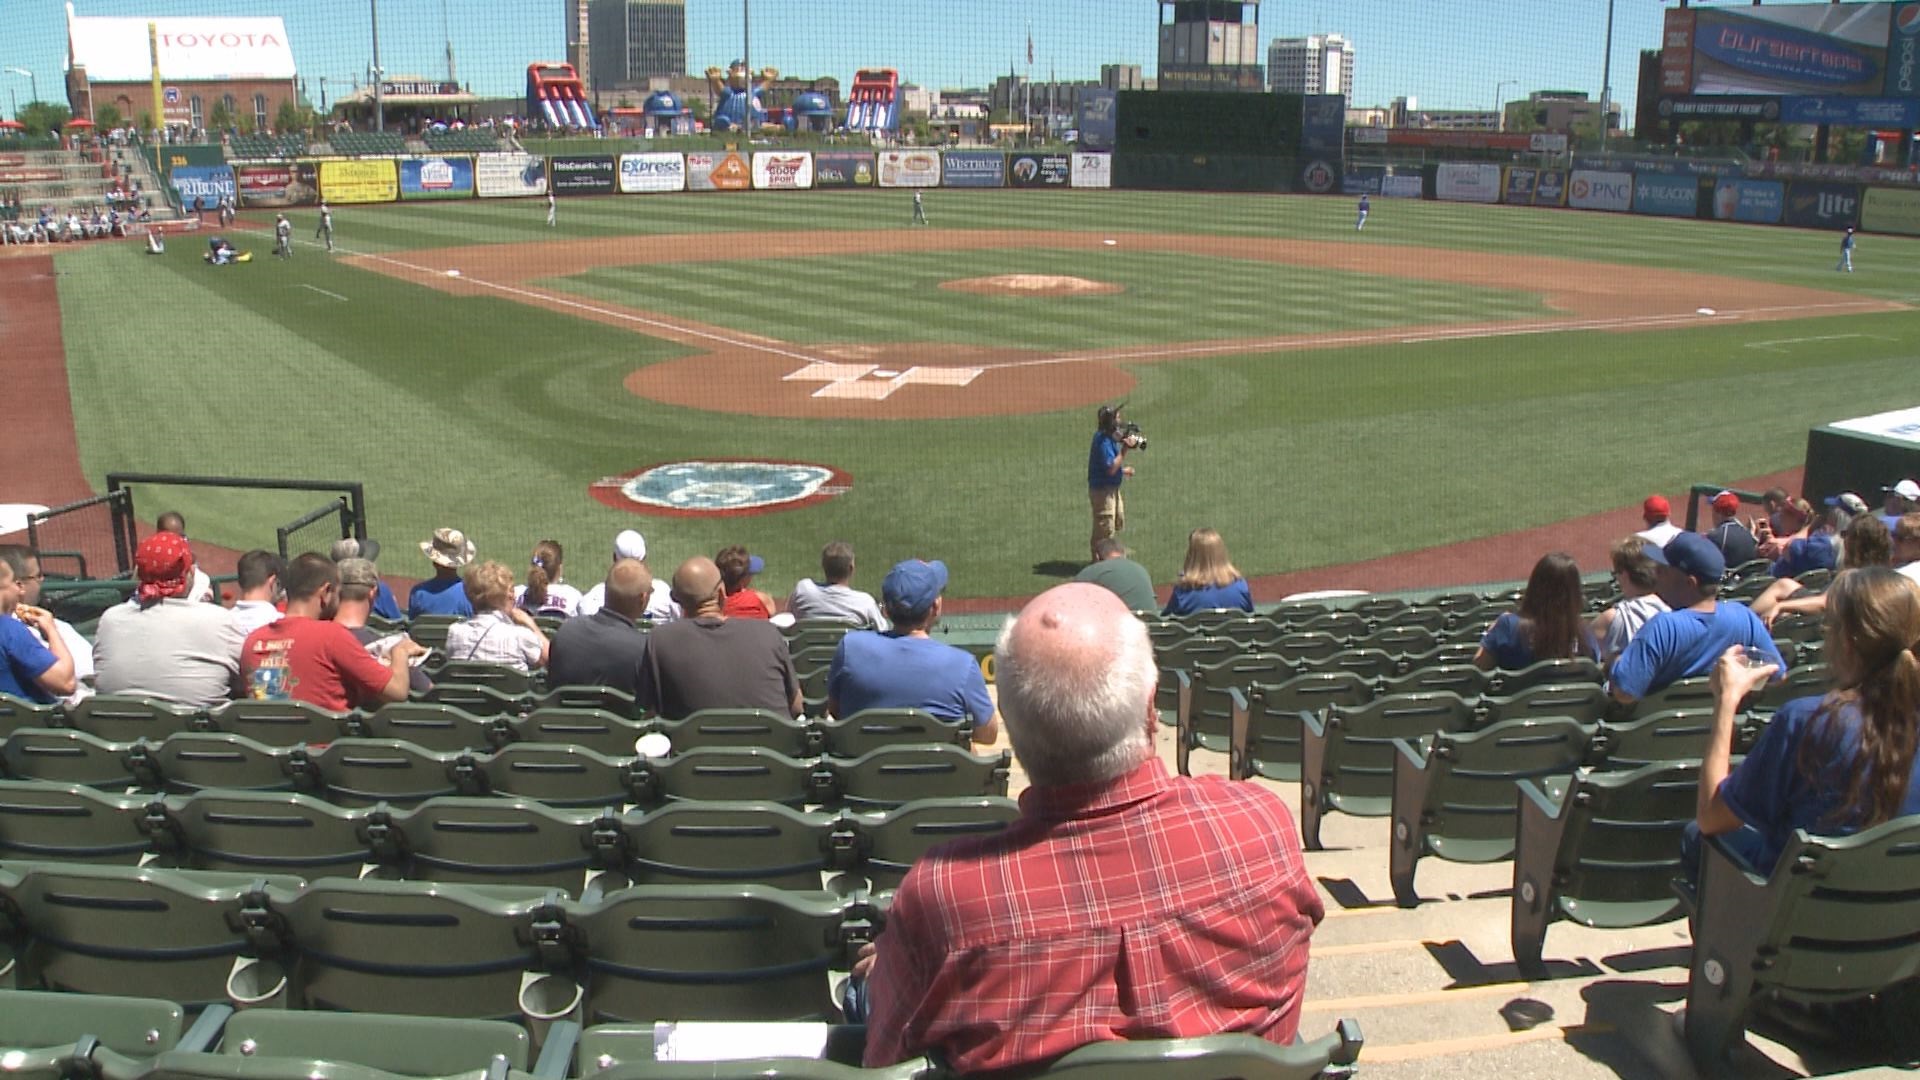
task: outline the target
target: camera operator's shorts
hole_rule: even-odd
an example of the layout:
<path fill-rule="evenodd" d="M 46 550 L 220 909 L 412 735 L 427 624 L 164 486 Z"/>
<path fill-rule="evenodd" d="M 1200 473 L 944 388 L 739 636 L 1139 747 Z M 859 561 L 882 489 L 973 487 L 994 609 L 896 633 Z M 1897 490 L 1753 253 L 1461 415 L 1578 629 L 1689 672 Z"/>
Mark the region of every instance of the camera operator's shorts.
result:
<path fill-rule="evenodd" d="M 1112 536 L 1125 526 L 1124 503 L 1119 486 L 1108 488 L 1089 488 L 1093 521 L 1092 536 L 1090 546 L 1096 546 L 1103 540 Z"/>

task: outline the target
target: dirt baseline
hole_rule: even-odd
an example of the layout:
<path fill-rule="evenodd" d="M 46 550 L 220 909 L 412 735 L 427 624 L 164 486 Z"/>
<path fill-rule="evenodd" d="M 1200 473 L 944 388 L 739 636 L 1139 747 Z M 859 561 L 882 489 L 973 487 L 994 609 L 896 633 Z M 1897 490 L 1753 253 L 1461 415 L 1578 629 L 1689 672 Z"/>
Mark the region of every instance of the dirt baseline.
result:
<path fill-rule="evenodd" d="M 1670 270 L 1612 265 L 1535 255 L 1515 256 L 1427 248 L 1284 239 L 1012 230 L 813 232 L 728 235 L 728 248 L 768 259 L 883 253 L 1039 249 L 1087 252 L 1089 272 L 1097 274 L 1099 257 L 1113 251 L 1153 251 L 1248 260 L 1540 294 L 1557 317 L 1517 321 L 1391 327 L 1360 331 L 1162 344 L 1057 353 L 987 349 L 956 343 L 797 345 L 662 313 L 578 297 L 531 283 L 611 266 L 663 265 L 712 260 L 715 238 L 705 234 L 636 238 L 624 236 L 511 245 L 481 245 L 352 258 L 364 268 L 459 295 L 494 295 L 694 346 L 699 354 L 638 369 L 624 381 L 635 395 L 676 406 L 803 418 L 903 419 L 1036 413 L 1086 405 L 1127 393 L 1135 381 L 1121 365 L 1238 354 L 1489 337 L 1583 329 L 1628 331 L 1906 309 L 1903 304 L 1842 293 Z M 723 402 L 706 392 L 718 379 L 733 388 Z"/>

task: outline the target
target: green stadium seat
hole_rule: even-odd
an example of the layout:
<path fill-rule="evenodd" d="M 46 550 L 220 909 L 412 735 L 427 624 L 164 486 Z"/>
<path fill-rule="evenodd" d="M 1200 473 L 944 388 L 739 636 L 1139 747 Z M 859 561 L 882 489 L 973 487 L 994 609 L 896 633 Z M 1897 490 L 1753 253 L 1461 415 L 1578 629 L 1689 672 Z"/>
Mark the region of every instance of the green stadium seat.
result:
<path fill-rule="evenodd" d="M 1248 652 L 1199 666 L 1184 674 L 1188 680 L 1176 684 L 1176 764 L 1179 775 L 1190 776 L 1190 752 L 1199 749 L 1231 755 L 1236 745 L 1231 724 L 1237 702 L 1245 708 L 1247 688 L 1257 683 L 1284 683 L 1296 674 L 1294 663 L 1275 652 Z"/>
<path fill-rule="evenodd" d="M 107 742 L 129 743 L 142 738 L 157 742 L 173 734 L 190 730 L 195 726 L 195 712 L 146 698 L 93 695 L 65 709 L 65 726 L 81 731 Z"/>
<path fill-rule="evenodd" d="M 602 709 L 630 719 L 640 719 L 642 714 L 630 693 L 613 687 L 595 686 L 561 686 L 552 688 L 533 698 L 531 704 L 533 708 Z"/>
<path fill-rule="evenodd" d="M 1294 627 L 1295 632 L 1325 634 L 1345 642 L 1365 636 L 1371 629 L 1367 616 L 1357 611 L 1334 610 L 1323 612 L 1300 621 Z"/>
<path fill-rule="evenodd" d="M 504 718 L 482 718 L 450 705 L 409 701 L 384 704 L 377 711 L 355 721 L 358 738 L 401 740 L 429 750 L 444 752 L 485 752 L 508 741 L 512 732 Z"/>
<path fill-rule="evenodd" d="M 737 709 L 709 709 L 698 711 L 679 721 L 653 721 L 649 727 L 667 736 L 674 754 L 705 748 L 763 748 L 794 757 L 816 756 L 820 743 L 815 726 L 765 710 Z"/>
<path fill-rule="evenodd" d="M 851 816 L 858 848 L 856 869 L 833 886 L 838 891 L 863 890 L 886 893 L 896 889 L 911 865 L 935 845 L 966 837 L 996 834 L 1003 831 L 1019 817 L 1018 803 L 1003 797 L 917 799 L 877 815 Z"/>
<path fill-rule="evenodd" d="M 438 798 L 375 823 L 377 841 L 392 848 L 394 868 L 403 880 L 539 886 L 579 896 L 591 871 L 623 868 L 626 837 L 617 819 L 592 811 L 559 809 L 526 798 Z"/>
<path fill-rule="evenodd" d="M 1269 651 L 1276 653 L 1296 664 L 1300 670 L 1308 670 L 1347 648 L 1347 638 L 1322 629 L 1304 629 L 1284 634 L 1267 647 Z"/>
<path fill-rule="evenodd" d="M 413 1077 L 485 1077 L 496 1064 L 502 1076 L 526 1076 L 531 1056 L 529 1033 L 518 1024 L 495 1020 L 473 1020 L 388 1014 L 248 1009 L 229 1019 L 222 1034 L 218 1055 L 169 1054 L 158 1063 L 169 1076 L 264 1080 L 316 1075 L 376 1080 L 384 1076 Z M 565 1072 L 549 1066 L 546 1072 L 534 1071 L 533 1076 L 557 1079 Z"/>
<path fill-rule="evenodd" d="M 21 728 L 12 732 L 0 746 L 0 761 L 4 762 L 6 777 L 20 780 L 39 780 L 67 784 L 78 784 L 112 790 L 123 790 L 136 784 L 131 759 L 136 744 L 108 742 L 75 730 Z"/>
<path fill-rule="evenodd" d="M 1820 696 L 1830 687 L 1831 675 L 1827 664 L 1823 662 L 1801 664 L 1790 668 L 1779 681 L 1770 683 L 1747 703 L 1753 711 L 1770 715 L 1787 702 L 1801 697 Z"/>
<path fill-rule="evenodd" d="M 522 696 L 505 694 L 491 687 L 462 684 L 436 684 L 412 701 L 445 705 L 461 709 L 474 717 L 489 718 L 518 715 L 525 707 L 529 699 Z"/>
<path fill-rule="evenodd" d="M 819 891 L 823 874 L 852 860 L 855 852 L 854 838 L 835 815 L 819 812 L 805 812 L 772 802 L 675 802 L 624 819 L 621 826 L 627 841 L 629 879 L 636 885 L 729 885 L 758 884 L 790 890 Z"/>
<path fill-rule="evenodd" d="M 186 797 L 174 796 L 154 805 L 143 824 L 155 849 L 168 864 L 195 870 L 286 874 L 309 880 L 325 877 L 359 878 L 366 863 L 375 861 L 365 834 L 366 814 L 336 807 L 309 796 L 291 793 L 204 791 Z"/>
<path fill-rule="evenodd" d="M 510 729 L 515 741 L 578 746 L 610 757 L 631 758 L 636 754 L 635 743 L 652 728 L 643 722 L 626 719 L 625 715 L 599 708 L 573 708 L 558 706 L 541 706 L 523 719 L 511 722 Z"/>
<path fill-rule="evenodd" d="M 1226 1034 L 1183 1039 L 1094 1042 L 1071 1052 L 1034 1074 L 1034 1080 L 1283 1080 L 1312 1080 L 1329 1075 L 1342 1075 L 1360 1056 L 1363 1041 L 1357 1023 L 1342 1019 L 1334 1033 L 1315 1040 L 1281 1046 L 1249 1034 Z"/>
<path fill-rule="evenodd" d="M 814 727 L 816 739 L 813 747 L 817 752 L 840 758 L 855 758 L 885 747 L 911 745 L 944 745 L 971 746 L 972 725 L 970 720 L 950 721 L 937 718 L 921 709 L 866 709 L 842 719 L 817 723 Z"/>
<path fill-rule="evenodd" d="M 698 747 L 663 759 L 641 759 L 634 764 L 635 797 L 631 801 L 643 807 L 673 801 L 769 801 L 797 807 L 810 801 L 825 801 L 820 791 L 822 780 L 815 775 L 816 761 L 796 759 L 772 750 L 756 747 Z"/>
<path fill-rule="evenodd" d="M 537 800 L 554 807 L 577 808 L 608 807 L 628 802 L 645 802 L 638 795 L 642 786 L 629 757 L 616 758 L 578 747 L 524 742 L 513 744 L 476 761 L 483 790 L 495 794 Z"/>
<path fill-rule="evenodd" d="M 1544 660 L 1517 670 L 1494 672 L 1486 692 L 1497 695 L 1512 695 L 1531 687 L 1540 685 L 1603 681 L 1604 675 L 1598 663 L 1587 657 Z"/>
<path fill-rule="evenodd" d="M 1333 672 L 1350 673 L 1372 682 L 1392 677 L 1403 670 L 1404 661 L 1381 649 L 1356 647 L 1340 649 L 1324 657 L 1302 663 L 1299 669 L 1303 671 L 1329 673 Z"/>
<path fill-rule="evenodd" d="M 244 699 L 224 704 L 209 714 L 209 721 L 216 730 L 246 737 L 267 746 L 322 745 L 349 735 L 348 714 L 331 712 L 301 701 L 263 701 Z"/>
<path fill-rule="evenodd" d="M 1540 684 L 1504 697 L 1484 696 L 1476 704 L 1477 722 L 1483 726 L 1520 718 L 1558 716 L 1588 724 L 1598 723 L 1609 711 L 1613 701 L 1599 683 L 1572 683 L 1568 684 Z"/>
<path fill-rule="evenodd" d="M 1241 763 L 1238 780 L 1256 775 L 1285 782 L 1297 782 L 1300 777 L 1302 713 L 1315 713 L 1332 706 L 1357 706 L 1370 700 L 1374 693 L 1365 678 L 1349 672 L 1305 673 L 1275 684 L 1255 683 L 1246 692 L 1247 722 L 1245 728 L 1245 744 L 1233 752 L 1230 759 Z"/>
<path fill-rule="evenodd" d="M 1680 680 L 1650 693 L 1629 705 L 1614 703 L 1612 719 L 1622 720 L 1676 710 L 1711 710 L 1713 706 L 1713 694 L 1706 676 Z"/>
<path fill-rule="evenodd" d="M 401 741 L 358 739 L 339 739 L 318 752 L 296 748 L 290 767 L 298 789 L 343 806 L 368 806 L 384 801 L 400 805 L 412 805 L 432 798 L 466 794 L 455 772 L 456 765 L 471 759 L 462 754 L 432 752 Z"/>
<path fill-rule="evenodd" d="M 205 1049 L 232 1009 L 219 1005 L 207 1010 L 206 1022 L 189 1027 L 185 1009 L 171 1001 L 103 995 L 76 995 L 0 989 L 0 1053 L 7 1075 L 25 1080 L 40 1077 L 75 1077 L 100 1075 L 102 1050 L 141 1063 L 163 1052 Z"/>
<path fill-rule="evenodd" d="M 1454 862 L 1487 863 L 1511 859 L 1515 840 L 1516 781 L 1572 775 L 1585 759 L 1596 728 L 1562 716 L 1510 718 L 1470 732 L 1442 731 L 1414 739 L 1396 738 L 1391 804 L 1390 880 L 1400 906 L 1411 907 L 1419 903 L 1414 877 L 1420 860 L 1430 856 Z"/>
<path fill-rule="evenodd" d="M 96 865 L 138 865 L 150 847 L 140 827 L 150 797 L 112 794 L 81 785 L 31 781 L 0 781 L 0 862 L 13 861 L 75 862 Z"/>
<path fill-rule="evenodd" d="M 1403 625 L 1393 625 L 1380 628 L 1350 641 L 1350 647 L 1378 649 L 1396 656 L 1425 655 L 1441 643 L 1433 630 L 1423 627 Z"/>
<path fill-rule="evenodd" d="M 1467 663 L 1437 663 L 1429 665 L 1414 664 L 1404 673 L 1376 681 L 1375 687 L 1376 697 L 1410 693 L 1450 692 L 1468 700 L 1472 700 L 1482 697 L 1492 683 L 1493 674 Z"/>
<path fill-rule="evenodd" d="M 978 756 L 956 745 L 886 746 L 855 759 L 823 758 L 831 775 L 831 795 L 824 800 L 857 812 L 895 807 L 917 799 L 992 796 L 1007 796 L 1012 760 L 1011 751 Z"/>
<path fill-rule="evenodd" d="M 825 1049 L 818 1058 L 765 1057 L 723 1062 L 655 1061 L 655 1025 L 649 1024 L 600 1024 L 583 1031 L 578 1046 L 576 1075 L 583 1078 L 642 1080 L 941 1080 L 942 1072 L 924 1057 L 886 1067 L 865 1070 L 857 1065 L 866 1038 L 863 1025 L 834 1025 L 827 1028 Z"/>
<path fill-rule="evenodd" d="M 1155 663 L 1161 671 L 1155 705 L 1163 717 L 1171 724 L 1177 715 L 1179 690 L 1174 672 L 1190 673 L 1197 667 L 1226 660 L 1245 651 L 1241 643 L 1225 638 L 1191 635 L 1155 649 Z"/>
<path fill-rule="evenodd" d="M 44 728 L 57 726 L 62 712 L 57 705 L 36 703 L 0 693 L 0 740 L 19 728 Z"/>
<path fill-rule="evenodd" d="M 1702 759 L 1711 729 L 1712 709 L 1673 709 L 1627 721 L 1605 720 L 1599 726 L 1591 753 L 1591 764 L 1610 771 L 1628 771 L 1650 764 Z M 1733 744 L 1734 754 L 1744 754 L 1757 738 L 1760 728 L 1744 715 L 1736 723 Z"/>
<path fill-rule="evenodd" d="M 535 679 L 531 674 L 503 665 L 451 659 L 438 667 L 429 669 L 428 674 L 436 684 L 445 683 L 489 687 L 505 695 L 520 696 L 529 694 L 534 689 Z"/>
<path fill-rule="evenodd" d="M 1318 714 L 1302 714 L 1301 825 L 1304 847 L 1320 851 L 1320 821 L 1325 814 L 1335 810 L 1360 816 L 1381 817 L 1391 814 L 1396 739 L 1416 739 L 1442 731 L 1463 731 L 1473 724 L 1472 706 L 1451 693 L 1425 693 L 1376 698 L 1363 705 L 1330 707 Z"/>
<path fill-rule="evenodd" d="M 142 786 L 181 795 L 216 788 L 229 791 L 292 791 L 296 783 L 292 774 L 293 747 L 265 745 L 244 736 L 219 732 L 188 732 L 173 736 L 157 744 L 138 744 L 131 753 L 134 771 Z"/>

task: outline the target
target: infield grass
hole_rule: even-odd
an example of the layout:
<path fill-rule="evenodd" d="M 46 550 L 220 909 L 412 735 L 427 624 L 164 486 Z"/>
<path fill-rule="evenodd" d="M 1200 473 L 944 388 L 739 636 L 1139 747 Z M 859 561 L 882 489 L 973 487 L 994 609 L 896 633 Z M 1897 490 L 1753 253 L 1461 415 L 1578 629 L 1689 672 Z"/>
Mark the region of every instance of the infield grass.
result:
<path fill-rule="evenodd" d="M 869 589 L 889 562 L 912 554 L 948 560 L 956 596 L 1016 595 L 1041 589 L 1085 557 L 1087 519 L 1083 471 L 1092 409 L 1020 417 L 870 422 L 766 419 L 667 407 L 631 396 L 621 382 L 634 368 L 687 354 L 682 346 L 503 299 L 453 296 L 332 261 L 305 243 L 283 264 L 256 233 L 253 265 L 215 272 L 188 237 L 157 259 L 120 245 L 59 252 L 61 310 L 78 435 L 88 476 L 124 469 L 364 480 L 386 572 L 424 575 L 414 542 L 439 525 L 459 526 L 518 571 L 535 539 L 558 537 L 570 550 L 570 578 L 584 585 L 602 571 L 612 533 L 630 526 L 647 533 L 656 571 L 735 541 L 767 556 L 763 587 L 782 595 L 831 538 L 854 542 Z M 1159 581 L 1175 577 L 1189 528 L 1219 527 L 1243 571 L 1256 574 L 1367 558 L 1557 521 L 1692 483 L 1759 475 L 1799 463 L 1808 426 L 1912 403 L 1920 319 L 1903 312 L 1640 333 L 1582 332 L 1239 356 L 1138 366 L 1130 411 L 1154 440 L 1128 490 L 1130 544 Z M 556 284 L 572 292 L 803 341 L 923 340 L 1060 349 L 1538 314 L 1535 296 L 1181 255 L 1127 254 L 1086 275 L 1082 257 L 1046 250 L 757 261 L 730 233 L 906 227 L 907 196 L 861 192 L 562 200 L 557 230 L 533 201 L 336 209 L 340 244 L 362 253 L 629 234 L 714 233 L 711 262 L 591 272 Z M 1418 246 L 1591 258 L 1612 275 L 1651 265 L 1920 302 L 1920 241 L 1864 236 L 1852 276 L 1833 274 L 1834 236 L 1791 230 L 1610 215 L 1379 201 L 1365 234 L 1353 234 L 1348 200 L 1214 195 L 934 191 L 926 198 L 935 226 L 1276 236 Z M 652 463 L 702 455 L 812 460 L 852 474 L 847 495 L 806 509 L 738 519 L 648 518 L 610 509 L 586 497 L 590 482 Z M 179 490 L 140 495 L 143 517 L 169 506 L 185 510 L 199 538 L 233 547 L 271 546 L 273 528 L 310 503 Z M 1125 280 L 1129 293 L 1059 300 L 985 298 L 935 289 L 937 280 L 1019 270 Z M 300 240 L 313 229 L 309 212 L 293 215 Z"/>

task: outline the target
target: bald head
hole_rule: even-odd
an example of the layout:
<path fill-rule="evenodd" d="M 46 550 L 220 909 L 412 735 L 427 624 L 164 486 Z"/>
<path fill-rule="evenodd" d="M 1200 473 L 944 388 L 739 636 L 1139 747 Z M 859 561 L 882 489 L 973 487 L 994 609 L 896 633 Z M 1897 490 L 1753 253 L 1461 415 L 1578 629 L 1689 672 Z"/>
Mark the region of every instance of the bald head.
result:
<path fill-rule="evenodd" d="M 645 563 L 637 559 L 621 558 L 614 563 L 605 580 L 605 605 L 622 616 L 636 621 L 644 617 L 652 587 L 652 576 Z"/>
<path fill-rule="evenodd" d="M 671 587 L 674 598 L 689 616 L 719 613 L 722 603 L 720 592 L 721 574 L 713 559 L 703 556 L 695 556 L 682 563 L 673 574 Z"/>
<path fill-rule="evenodd" d="M 1000 707 L 1013 748 L 1035 784 L 1044 786 L 1105 781 L 1127 773 L 1152 753 L 1149 733 L 1157 671 L 1145 627 L 1110 590 L 1090 583 L 1073 583 L 1053 588 L 1032 601 L 1002 632 L 994 655 Z"/>

